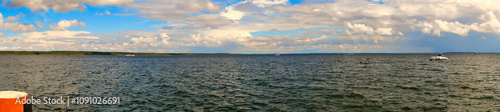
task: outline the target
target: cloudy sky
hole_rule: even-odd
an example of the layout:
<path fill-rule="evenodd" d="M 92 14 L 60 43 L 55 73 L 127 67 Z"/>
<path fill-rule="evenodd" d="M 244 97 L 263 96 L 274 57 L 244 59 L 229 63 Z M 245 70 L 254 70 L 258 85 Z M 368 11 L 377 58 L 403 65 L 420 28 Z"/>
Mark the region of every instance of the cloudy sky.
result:
<path fill-rule="evenodd" d="M 0 7 L 0 50 L 15 50 L 44 51 L 60 50 L 79 51 L 112 51 L 168 53 L 172 52 L 191 53 L 347 53 L 370 52 L 395 53 L 440 52 L 500 52 L 500 16 L 499 0 L 70 0 L 69 0 L 4 0 Z"/>

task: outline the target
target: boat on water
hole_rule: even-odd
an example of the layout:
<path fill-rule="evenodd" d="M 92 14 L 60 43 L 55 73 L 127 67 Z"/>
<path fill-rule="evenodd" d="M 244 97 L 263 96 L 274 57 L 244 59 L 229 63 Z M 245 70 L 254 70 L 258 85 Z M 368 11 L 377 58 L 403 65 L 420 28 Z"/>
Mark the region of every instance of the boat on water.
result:
<path fill-rule="evenodd" d="M 126 54 L 123 56 L 135 56 L 135 54 Z"/>
<path fill-rule="evenodd" d="M 440 60 L 448 60 L 448 58 L 443 55 L 445 54 L 440 53 L 442 54 L 440 54 L 437 56 L 432 56 L 430 59 L 430 61 L 434 61 L 433 60 L 435 61 Z"/>
<path fill-rule="evenodd" d="M 275 56 L 280 56 L 280 54 L 279 53 L 275 53 Z"/>

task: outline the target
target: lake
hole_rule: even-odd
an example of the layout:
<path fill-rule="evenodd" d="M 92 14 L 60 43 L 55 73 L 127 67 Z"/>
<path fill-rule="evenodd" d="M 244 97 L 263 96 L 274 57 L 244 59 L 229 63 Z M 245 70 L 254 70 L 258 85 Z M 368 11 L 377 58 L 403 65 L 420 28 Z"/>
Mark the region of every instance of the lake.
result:
<path fill-rule="evenodd" d="M 120 104 L 101 105 L 95 104 L 79 104 L 61 105 L 39 104 L 33 105 L 33 111 L 64 111 L 68 110 L 89 111 L 465 111 L 500 111 L 500 54 L 445 54 L 451 60 L 445 61 L 429 61 L 430 57 L 437 54 L 360 54 L 350 55 L 338 54 L 326 55 L 314 54 L 292 55 L 283 54 L 279 56 L 271 55 L 218 55 L 196 56 L 136 56 L 132 57 L 122 56 L 54 56 L 30 55 L 0 55 L 0 91 L 10 90 L 23 91 L 36 98 L 53 97 L 120 97 Z"/>

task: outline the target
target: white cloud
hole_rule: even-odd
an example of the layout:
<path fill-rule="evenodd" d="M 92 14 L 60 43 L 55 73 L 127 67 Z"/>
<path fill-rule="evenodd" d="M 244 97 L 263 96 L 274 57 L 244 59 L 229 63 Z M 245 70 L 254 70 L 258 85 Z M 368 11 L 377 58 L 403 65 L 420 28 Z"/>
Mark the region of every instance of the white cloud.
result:
<path fill-rule="evenodd" d="M 163 34 L 159 34 L 154 37 L 154 35 L 149 36 L 144 36 L 142 40 L 140 38 L 142 37 L 130 37 L 112 38 L 104 36 L 100 37 L 90 33 L 86 31 L 47 31 L 43 32 L 32 32 L 22 33 L 17 36 L 5 37 L 0 37 L 1 42 L 9 44 L 0 44 L 0 50 L 81 50 L 90 51 L 88 50 L 97 51 L 109 51 L 144 52 L 180 52 L 184 49 L 169 48 L 155 49 L 151 49 L 147 47 L 152 47 L 152 44 L 147 42 L 153 42 L 153 45 L 158 46 L 165 47 L 174 47 L 178 45 L 174 42 L 169 42 L 170 44 L 174 43 L 173 45 L 169 46 L 164 41 L 169 39 L 168 35 Z M 134 40 L 140 43 L 133 43 L 132 38 L 136 38 L 139 40 Z M 148 51 L 138 49 L 147 48 L 150 50 Z M 157 41 L 151 40 L 156 38 Z"/>
<path fill-rule="evenodd" d="M 47 11 L 48 9 L 52 9 L 56 11 L 65 12 L 72 10 L 79 9 L 83 9 L 87 8 L 81 4 L 86 3 L 87 3 L 91 5 L 111 5 L 118 6 L 126 4 L 133 2 L 133 0 L 76 0 L 28 0 L 30 1 L 22 0 L 7 0 L 12 2 L 13 3 L 8 5 L 11 7 L 18 7 L 25 6 L 31 9 L 32 11 L 43 10 Z"/>
<path fill-rule="evenodd" d="M 291 17 L 278 19 L 270 22 L 282 22 L 282 24 L 295 24 L 298 26 L 305 24 L 312 25 L 317 24 L 317 27 L 325 27 L 320 24 L 332 27 L 349 28 L 352 33 L 364 33 L 369 35 L 374 34 L 387 35 L 391 35 L 397 32 L 405 32 L 416 26 L 424 33 L 442 36 L 440 32 L 449 32 L 464 36 L 467 36 L 469 31 L 472 30 L 480 32 L 498 34 L 500 27 L 500 23 L 496 17 L 494 12 L 500 12 L 500 8 L 492 4 L 500 2 L 495 0 L 475 1 L 469 1 L 449 0 L 441 1 L 429 0 L 411 1 L 389 0 L 381 0 L 389 4 L 374 4 L 370 2 L 361 0 L 351 0 L 347 1 L 337 1 L 333 3 L 314 4 L 287 6 L 274 6 L 269 8 L 283 14 L 291 15 Z M 336 24 L 343 21 L 348 21 L 355 24 L 346 25 Z M 405 23 L 406 20 L 413 20 L 421 22 L 411 23 Z M 484 18 L 474 19 L 479 16 Z M 428 24 L 427 26 L 422 24 Z"/>
<path fill-rule="evenodd" d="M 77 37 L 92 35 L 100 38 L 82 38 L 84 43 L 73 40 L 68 41 L 60 39 L 69 39 L 43 36 L 43 42 L 77 45 L 81 46 L 70 49 L 97 49 L 120 50 L 155 49 L 166 49 L 177 48 L 187 49 L 191 47 L 223 47 L 227 45 L 238 46 L 231 50 L 237 52 L 299 52 L 310 49 L 319 49 L 326 52 L 340 51 L 345 52 L 390 52 L 395 51 L 408 52 L 412 49 L 416 49 L 416 52 L 431 51 L 426 47 L 419 48 L 400 46 L 396 46 L 410 37 L 404 37 L 404 34 L 412 36 L 417 32 L 439 36 L 444 36 L 444 32 L 452 33 L 463 36 L 468 36 L 470 31 L 494 34 L 500 35 L 500 23 L 496 15 L 500 13 L 500 9 L 496 6 L 499 2 L 494 0 L 472 1 L 446 0 L 442 1 L 430 0 L 409 1 L 393 0 L 380 0 L 388 4 L 375 4 L 366 0 L 337 0 L 333 3 L 286 5 L 287 0 L 248 0 L 228 6 L 224 8 L 208 0 L 187 0 L 183 1 L 165 0 L 138 1 L 127 5 L 127 9 L 137 12 L 139 16 L 155 20 L 168 21 L 164 24 L 151 26 L 159 27 L 158 31 L 126 31 L 118 33 L 104 34 L 85 34 L 73 35 Z M 336 28 L 316 31 L 299 31 L 306 36 L 252 36 L 250 32 L 269 31 L 280 31 L 300 29 L 319 28 L 321 27 Z M 86 25 L 73 19 L 74 23 L 65 20 L 48 28 L 55 30 L 64 30 L 72 26 L 84 26 Z M 62 12 L 75 9 L 83 2 L 68 3 L 68 6 L 48 5 L 46 6 Z M 28 5 L 33 10 L 47 10 L 43 7 L 35 8 L 35 6 L 44 6 L 43 0 L 39 5 Z M 323 35 L 339 35 L 334 38 L 328 38 Z M 56 48 L 64 49 L 60 46 L 52 46 L 47 48 Z M 210 14 L 200 13 L 208 10 Z M 110 13 L 106 10 L 102 15 Z M 70 6 L 76 3 L 76 6 Z"/>
<path fill-rule="evenodd" d="M 320 44 L 316 45 L 307 45 L 285 46 L 269 46 L 249 47 L 245 47 L 239 48 L 234 50 L 234 52 L 243 53 L 256 53 L 254 52 L 263 53 L 281 53 L 300 52 L 314 49 L 318 49 L 317 50 L 316 52 L 327 53 L 350 53 L 371 52 L 384 53 L 407 52 L 429 52 L 433 49 L 426 47 L 422 48 L 410 47 L 391 45 L 380 45 L 360 44 Z"/>
<path fill-rule="evenodd" d="M 2 40 L 6 40 L 12 46 L 0 46 L 1 47 L 6 50 L 79 50 L 79 44 L 84 43 L 92 42 L 101 38 L 98 37 L 90 36 L 90 32 L 84 31 L 46 31 L 44 32 L 31 32 L 21 33 L 16 36 L 6 37 L 0 38 Z"/>
<path fill-rule="evenodd" d="M 205 11 L 216 12 L 218 11 L 222 8 L 220 7 L 208 0 L 146 0 L 144 1 L 138 2 L 128 5 L 130 7 L 135 10 L 138 10 L 140 14 L 146 15 L 145 17 L 156 20 L 166 21 L 173 22 L 183 22 L 182 18 L 190 17 L 188 16 L 191 14 L 200 14 L 200 11 Z"/>
<path fill-rule="evenodd" d="M 82 22 L 78 22 L 77 20 L 72 20 L 68 21 L 66 20 L 62 20 L 56 25 L 51 25 L 50 24 L 49 29 L 56 30 L 66 30 L 66 28 L 68 28 L 72 26 L 86 26 L 86 24 Z"/>
<path fill-rule="evenodd" d="M 348 28 L 352 30 L 353 33 L 363 33 L 372 34 L 374 33 L 374 29 L 371 27 L 367 26 L 364 24 L 352 24 L 349 22 L 346 23 L 346 24 Z"/>
<path fill-rule="evenodd" d="M 349 22 L 346 23 L 347 28 L 351 29 L 353 33 L 358 33 L 371 34 L 388 35 L 392 35 L 392 28 L 377 28 L 375 31 L 373 27 L 367 26 L 364 24 L 360 24 L 354 23 L 356 24 L 352 24 Z"/>
<path fill-rule="evenodd" d="M 26 37 L 29 39 L 67 39 L 71 38 L 86 39 L 99 39 L 99 37 L 92 36 L 88 36 L 89 33 L 90 35 L 90 32 L 84 31 L 47 31 L 43 32 L 32 32 L 19 34 L 21 35 L 19 36 Z"/>
<path fill-rule="evenodd" d="M 311 44 L 316 43 L 323 40 L 327 40 L 329 38 L 326 36 L 322 36 L 319 38 L 307 38 L 307 37 L 304 39 L 299 39 L 295 40 L 295 43 L 298 44 L 307 44 L 307 45 Z"/>
<path fill-rule="evenodd" d="M 24 24 L 19 23 L 15 22 L 17 23 L 6 23 L 0 24 L 1 27 L 2 25 L 4 29 L 12 31 L 20 31 L 25 32 L 32 31 L 36 30 L 36 27 L 34 25 Z"/>
<path fill-rule="evenodd" d="M 190 23 L 196 25 L 212 27 L 214 27 L 226 25 L 232 24 L 235 22 L 231 20 L 219 15 L 213 14 L 202 14 L 204 15 L 193 16 L 186 18 L 186 22 L 187 20 L 189 24 Z"/>
<path fill-rule="evenodd" d="M 111 15 L 111 14 L 107 9 L 105 12 L 106 15 Z"/>
<path fill-rule="evenodd" d="M 17 21 L 20 17 L 20 15 L 16 15 L 18 16 L 10 16 L 5 19 L 5 21 L 8 21 L 6 22 L 11 21 Z"/>
<path fill-rule="evenodd" d="M 500 21 L 498 20 L 496 15 L 491 11 L 488 12 L 484 14 L 479 17 L 479 20 L 483 22 L 484 23 L 478 23 L 477 25 L 475 24 L 471 25 L 471 29 L 474 30 L 479 31 L 477 32 L 491 33 L 495 34 L 500 35 Z"/>
<path fill-rule="evenodd" d="M 228 18 L 234 20 L 240 20 L 245 14 L 244 12 L 240 11 L 234 9 L 234 6 L 228 6 L 230 7 L 226 7 L 225 9 L 220 15 Z"/>
<path fill-rule="evenodd" d="M 422 28 L 421 30 L 423 33 L 430 34 L 432 30 L 432 34 L 437 36 L 441 36 L 441 32 L 448 32 L 457 34 L 463 36 L 468 36 L 468 32 L 472 30 L 479 32 L 496 34 L 500 34 L 500 22 L 496 17 L 494 13 L 490 11 L 480 16 L 478 20 L 483 23 L 479 23 L 463 24 L 457 21 L 453 22 L 451 22 L 440 20 L 435 20 L 431 22 L 420 22 L 414 26 L 420 27 Z"/>
<path fill-rule="evenodd" d="M 265 7 L 275 5 L 281 4 L 285 4 L 289 1 L 287 0 L 252 0 L 251 2 L 255 4 L 260 7 Z"/>
<path fill-rule="evenodd" d="M 375 33 L 382 35 L 392 35 L 392 28 L 377 28 L 379 29 L 375 30 Z"/>
<path fill-rule="evenodd" d="M 248 38 L 252 36 L 249 31 L 245 30 L 237 29 L 212 29 L 208 30 L 204 30 L 197 33 L 190 34 L 190 38 L 184 39 L 182 40 L 190 43 L 187 45 L 194 46 L 206 46 L 213 47 L 220 46 L 226 44 L 226 42 L 231 42 L 244 41 Z"/>
<path fill-rule="evenodd" d="M 5 21 L 7 23 L 4 23 L 4 21 L 3 16 L 1 12 L 0 15 L 0 30 L 5 29 L 5 30 L 16 31 L 20 31 L 25 32 L 37 30 L 35 29 L 37 28 L 32 25 L 28 24 L 24 24 L 17 22 L 11 23 L 7 21 L 9 21 L 13 20 L 12 18 L 8 17 Z M 2 34 L 0 35 L 4 35 L 6 34 Z"/>
<path fill-rule="evenodd" d="M 462 24 L 457 21 L 453 22 L 449 22 L 440 20 L 435 20 L 432 22 L 421 22 L 419 26 L 423 27 L 421 31 L 428 34 L 431 33 L 431 28 L 433 31 L 433 35 L 440 36 L 441 36 L 440 31 L 447 32 L 453 33 L 464 36 L 467 36 L 470 29 L 468 25 L 466 25 Z"/>
<path fill-rule="evenodd" d="M 131 41 L 135 44 L 145 44 L 149 45 L 153 47 L 157 47 L 158 45 L 154 43 L 158 41 L 157 37 L 139 37 L 137 38 L 131 38 Z M 147 47 L 145 46 L 140 46 L 143 47 Z"/>

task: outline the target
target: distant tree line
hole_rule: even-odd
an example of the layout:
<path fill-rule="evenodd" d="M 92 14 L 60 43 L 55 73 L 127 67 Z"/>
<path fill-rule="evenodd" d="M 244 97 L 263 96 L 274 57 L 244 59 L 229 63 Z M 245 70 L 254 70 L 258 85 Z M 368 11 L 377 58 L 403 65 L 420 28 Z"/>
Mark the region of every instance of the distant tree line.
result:
<path fill-rule="evenodd" d="M 123 55 L 132 54 L 136 56 L 163 56 L 182 55 L 230 55 L 230 53 L 141 53 L 121 52 L 107 52 L 89 51 L 0 51 L 0 55 Z"/>

